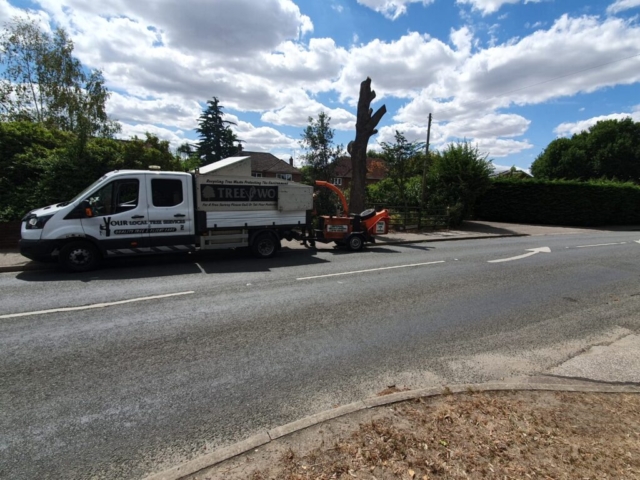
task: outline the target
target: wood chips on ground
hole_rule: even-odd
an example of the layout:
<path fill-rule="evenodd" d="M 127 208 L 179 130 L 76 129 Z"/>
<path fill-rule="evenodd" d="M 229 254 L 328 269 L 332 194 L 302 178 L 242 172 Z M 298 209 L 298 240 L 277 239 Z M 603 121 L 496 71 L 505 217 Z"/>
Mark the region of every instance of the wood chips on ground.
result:
<path fill-rule="evenodd" d="M 326 436 L 319 445 L 296 444 L 295 435 L 292 443 L 273 456 L 244 456 L 193 477 L 198 479 L 245 478 L 254 480 L 345 479 L 510 479 L 640 479 L 640 394 L 596 394 L 557 392 L 511 392 L 471 393 L 410 401 L 379 408 L 363 422 L 353 424 L 340 435 L 329 440 Z"/>

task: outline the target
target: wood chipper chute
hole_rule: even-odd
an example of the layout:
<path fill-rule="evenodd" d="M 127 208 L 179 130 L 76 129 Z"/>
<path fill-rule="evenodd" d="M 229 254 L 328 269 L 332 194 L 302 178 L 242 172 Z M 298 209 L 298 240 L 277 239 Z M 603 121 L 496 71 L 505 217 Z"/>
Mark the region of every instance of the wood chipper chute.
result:
<path fill-rule="evenodd" d="M 343 209 L 342 215 L 336 216 L 318 216 L 318 227 L 314 232 L 315 241 L 323 243 L 335 242 L 338 246 L 346 246 L 349 250 L 356 251 L 361 250 L 366 243 L 375 243 L 375 236 L 388 234 L 390 217 L 386 209 L 379 211 L 370 208 L 359 214 L 350 214 L 345 196 L 339 188 L 325 181 L 316 181 L 314 185 L 330 189 L 339 196 Z"/>

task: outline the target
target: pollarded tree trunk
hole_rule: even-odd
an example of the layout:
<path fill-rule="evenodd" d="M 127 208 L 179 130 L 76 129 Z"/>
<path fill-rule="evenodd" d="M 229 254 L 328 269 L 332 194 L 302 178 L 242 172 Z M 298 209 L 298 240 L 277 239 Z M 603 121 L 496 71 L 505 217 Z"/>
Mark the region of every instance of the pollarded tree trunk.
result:
<path fill-rule="evenodd" d="M 351 187 L 350 204 L 349 208 L 351 213 L 359 213 L 363 211 L 365 206 L 365 194 L 367 166 L 366 167 L 367 148 L 370 137 L 377 133 L 376 127 L 386 112 L 386 106 L 384 105 L 373 114 L 373 109 L 370 108 L 370 104 L 376 97 L 375 91 L 371 90 L 371 80 L 368 76 L 367 79 L 361 83 L 357 113 L 356 134 L 355 140 L 349 143 L 348 150 L 351 156 L 352 166 L 352 180 Z"/>

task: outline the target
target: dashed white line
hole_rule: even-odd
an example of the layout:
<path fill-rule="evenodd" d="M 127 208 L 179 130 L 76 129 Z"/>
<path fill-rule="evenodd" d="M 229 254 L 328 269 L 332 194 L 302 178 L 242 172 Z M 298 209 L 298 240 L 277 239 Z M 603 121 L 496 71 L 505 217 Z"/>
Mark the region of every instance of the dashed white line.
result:
<path fill-rule="evenodd" d="M 65 307 L 53 309 L 10 314 L 0 315 L 0 319 L 14 318 L 35 315 L 43 315 L 43 314 L 84 310 L 102 308 L 136 302 L 153 300 L 177 296 L 193 294 L 195 291 L 185 291 L 187 292 L 182 292 L 137 298 L 119 301 L 105 303 L 101 303 L 74 307 Z"/>
<path fill-rule="evenodd" d="M 338 276 L 350 275 L 362 273 L 395 269 L 422 266 L 438 264 L 445 263 L 445 261 L 436 261 L 432 262 L 402 265 L 387 267 L 383 267 L 372 269 L 363 270 L 330 274 L 314 276 L 297 278 L 297 280 L 305 280 Z"/>
<path fill-rule="evenodd" d="M 601 244 L 587 245 L 577 246 L 574 248 L 581 248 L 598 247 L 602 246 L 621 245 L 628 243 L 626 242 L 620 242 L 616 243 L 609 243 Z"/>

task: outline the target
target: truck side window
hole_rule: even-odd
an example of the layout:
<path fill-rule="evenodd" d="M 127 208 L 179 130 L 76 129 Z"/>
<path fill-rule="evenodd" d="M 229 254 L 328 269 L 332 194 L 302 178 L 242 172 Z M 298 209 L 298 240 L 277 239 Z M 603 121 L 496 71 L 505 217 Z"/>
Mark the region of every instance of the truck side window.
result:
<path fill-rule="evenodd" d="M 152 197 L 152 204 L 156 207 L 171 207 L 179 205 L 183 202 L 183 185 L 181 180 L 175 179 L 152 179 L 151 183 Z"/>
<path fill-rule="evenodd" d="M 131 210 L 137 207 L 138 203 L 139 189 L 139 181 L 136 179 L 129 179 L 116 182 L 116 192 L 115 213 L 119 213 Z"/>
<path fill-rule="evenodd" d="M 138 179 L 126 179 L 111 182 L 90 196 L 86 199 L 93 209 L 94 216 L 102 216 L 125 212 L 136 208 L 138 203 L 139 183 Z"/>

